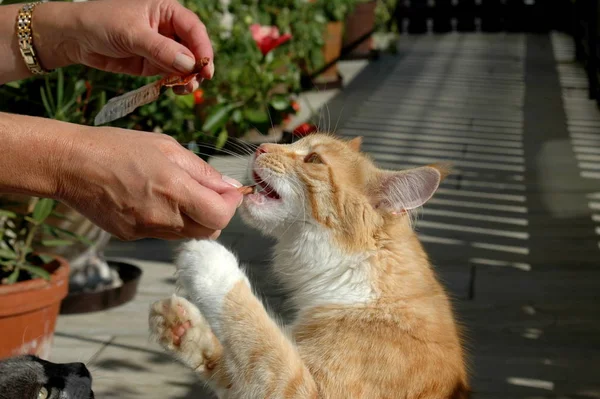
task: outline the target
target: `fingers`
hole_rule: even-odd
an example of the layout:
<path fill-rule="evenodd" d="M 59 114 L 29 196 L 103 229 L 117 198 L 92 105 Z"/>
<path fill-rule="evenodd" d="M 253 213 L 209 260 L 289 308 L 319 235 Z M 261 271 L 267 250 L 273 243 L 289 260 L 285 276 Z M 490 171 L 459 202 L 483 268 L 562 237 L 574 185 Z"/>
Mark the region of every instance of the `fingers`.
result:
<path fill-rule="evenodd" d="M 178 95 L 186 95 L 192 93 L 198 89 L 200 85 L 200 82 L 195 78 L 186 85 L 184 86 L 174 86 L 173 88 L 173 92 Z"/>
<path fill-rule="evenodd" d="M 202 239 L 216 239 L 221 235 L 221 230 L 215 230 L 207 228 L 197 223 L 192 219 L 186 215 L 182 215 L 184 220 L 185 225 L 180 233 L 183 237 L 187 238 Z"/>
<path fill-rule="evenodd" d="M 221 230 L 226 227 L 234 215 L 237 208 L 241 203 L 243 196 L 235 189 L 231 189 L 221 194 L 214 191 L 195 182 L 191 181 L 184 188 L 183 197 L 180 203 L 180 212 L 188 217 L 193 221 L 198 224 L 214 231 Z"/>
<path fill-rule="evenodd" d="M 206 79 L 211 79 L 214 74 L 213 51 L 212 46 L 206 28 L 195 13 L 178 4 L 172 14 L 172 19 L 171 23 L 176 34 L 187 46 L 196 59 L 199 60 L 204 57 L 210 58 L 210 63 L 200 71 L 200 75 Z"/>
<path fill-rule="evenodd" d="M 162 70 L 169 73 L 187 74 L 193 71 L 196 63 L 194 55 L 190 50 L 183 45 L 150 29 L 139 33 L 134 43 L 133 51 L 138 55 L 142 56 L 152 64 Z"/>
<path fill-rule="evenodd" d="M 240 182 L 227 176 L 224 176 L 210 165 L 192 152 L 181 147 L 182 151 L 178 151 L 168 158 L 182 169 L 186 171 L 192 178 L 203 186 L 212 190 L 218 193 L 223 193 L 242 186 Z"/>

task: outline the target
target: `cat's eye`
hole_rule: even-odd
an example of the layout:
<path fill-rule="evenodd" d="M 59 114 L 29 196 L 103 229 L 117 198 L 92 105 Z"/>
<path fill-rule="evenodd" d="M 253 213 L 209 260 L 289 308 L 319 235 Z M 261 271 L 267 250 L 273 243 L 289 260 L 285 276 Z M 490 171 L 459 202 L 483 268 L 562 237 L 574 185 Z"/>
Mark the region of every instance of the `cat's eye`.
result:
<path fill-rule="evenodd" d="M 38 394 L 37 399 L 46 399 L 49 397 L 49 393 L 47 389 L 48 388 L 43 387 L 39 390 Z"/>
<path fill-rule="evenodd" d="M 321 158 L 318 154 L 313 152 L 309 154 L 305 157 L 304 162 L 307 163 L 322 164 L 323 162 Z"/>

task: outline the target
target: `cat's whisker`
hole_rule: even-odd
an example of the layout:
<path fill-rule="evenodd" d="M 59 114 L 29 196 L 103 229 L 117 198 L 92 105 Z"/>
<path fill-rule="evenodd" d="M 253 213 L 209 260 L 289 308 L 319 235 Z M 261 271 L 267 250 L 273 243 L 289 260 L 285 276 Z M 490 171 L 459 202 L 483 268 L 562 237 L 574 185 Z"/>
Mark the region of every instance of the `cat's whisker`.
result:
<path fill-rule="evenodd" d="M 223 148 L 218 150 L 228 155 L 241 160 L 245 160 L 246 158 L 245 157 L 230 150 L 224 149 Z M 198 144 L 199 147 L 214 149 L 209 145 L 203 144 Z M 201 153 L 201 155 L 209 155 L 214 156 L 214 154 Z M 194 151 L 192 152 L 199 153 L 198 151 Z"/>
<path fill-rule="evenodd" d="M 255 152 L 258 145 L 248 142 L 245 141 L 239 138 L 234 137 L 230 137 L 230 144 L 242 152 L 246 155 L 251 155 Z"/>
<path fill-rule="evenodd" d="M 338 126 L 345 107 L 345 104 L 344 104 L 338 116 L 336 123 L 332 132 L 330 133 L 337 133 Z"/>

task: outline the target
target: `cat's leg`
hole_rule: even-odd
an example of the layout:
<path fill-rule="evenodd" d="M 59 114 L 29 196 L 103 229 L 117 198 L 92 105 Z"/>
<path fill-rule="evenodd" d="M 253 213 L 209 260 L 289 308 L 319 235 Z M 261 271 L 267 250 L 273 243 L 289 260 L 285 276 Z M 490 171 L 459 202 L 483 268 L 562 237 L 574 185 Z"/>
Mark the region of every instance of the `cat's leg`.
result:
<path fill-rule="evenodd" d="M 172 297 L 163 299 L 152 304 L 149 316 L 150 334 L 152 339 L 157 342 L 165 349 L 187 366 L 194 370 L 211 388 L 221 395 L 227 391 L 230 382 L 223 366 L 222 355 L 223 347 L 200 312 L 198 308 L 184 298 L 174 295 Z"/>
<path fill-rule="evenodd" d="M 268 314 L 263 305 L 253 294 L 248 279 L 239 267 L 236 257 L 223 246 L 213 241 L 191 241 L 184 246 L 176 262 L 179 274 L 178 282 L 187 292 L 192 302 L 199 307 L 223 347 L 223 355 L 228 375 L 232 381 L 231 397 L 240 398 L 255 398 L 312 399 L 318 397 L 316 384 L 292 342 L 287 338 L 277 324 Z"/>

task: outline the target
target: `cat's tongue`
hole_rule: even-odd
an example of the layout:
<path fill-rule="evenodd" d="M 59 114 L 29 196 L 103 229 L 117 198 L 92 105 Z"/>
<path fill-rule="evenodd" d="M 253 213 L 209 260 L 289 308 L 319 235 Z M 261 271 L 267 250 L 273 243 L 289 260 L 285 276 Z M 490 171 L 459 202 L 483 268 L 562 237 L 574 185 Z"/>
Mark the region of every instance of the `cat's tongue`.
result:
<path fill-rule="evenodd" d="M 254 179 L 257 184 L 263 190 L 257 194 L 262 195 L 268 197 L 272 199 L 280 199 L 280 197 L 278 193 L 261 178 L 260 177 L 255 171 L 253 174 Z"/>

